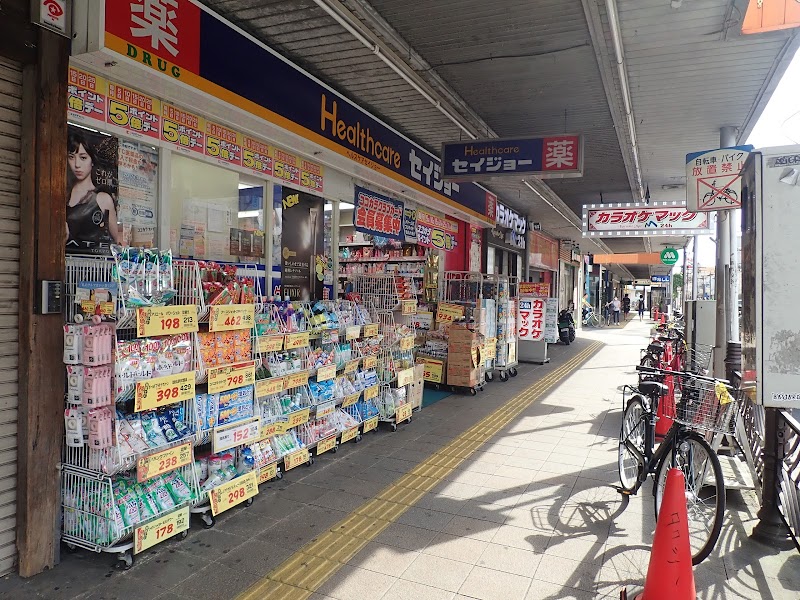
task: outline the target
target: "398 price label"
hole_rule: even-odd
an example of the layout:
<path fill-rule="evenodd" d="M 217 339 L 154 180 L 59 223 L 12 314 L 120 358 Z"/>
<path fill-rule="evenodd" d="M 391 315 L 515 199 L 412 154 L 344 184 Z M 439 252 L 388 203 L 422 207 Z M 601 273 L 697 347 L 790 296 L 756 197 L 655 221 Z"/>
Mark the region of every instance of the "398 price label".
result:
<path fill-rule="evenodd" d="M 134 533 L 134 546 L 133 550 L 135 554 L 142 552 L 161 542 L 187 530 L 189 526 L 189 518 L 190 510 L 188 506 L 172 512 L 156 520 L 137 528 Z"/>
<path fill-rule="evenodd" d="M 197 305 L 177 305 L 175 306 L 137 308 L 137 337 L 147 337 L 198 332 Z"/>
<path fill-rule="evenodd" d="M 212 306 L 209 321 L 209 331 L 215 332 L 251 329 L 254 324 L 254 314 L 255 306 L 251 304 Z"/>
<path fill-rule="evenodd" d="M 137 382 L 135 389 L 135 400 L 134 411 L 138 412 L 157 408 L 184 401 L 193 399 L 195 395 L 195 372 L 191 372 L 161 377 Z"/>
<path fill-rule="evenodd" d="M 140 457 L 137 462 L 137 481 L 141 483 L 146 481 L 158 475 L 164 474 L 189 464 L 192 460 L 192 446 L 191 442 L 187 442 L 178 446 L 145 456 Z"/>
<path fill-rule="evenodd" d="M 212 513 L 215 516 L 255 496 L 258 492 L 258 481 L 256 471 L 252 471 L 244 475 L 236 478 L 208 492 Z"/>

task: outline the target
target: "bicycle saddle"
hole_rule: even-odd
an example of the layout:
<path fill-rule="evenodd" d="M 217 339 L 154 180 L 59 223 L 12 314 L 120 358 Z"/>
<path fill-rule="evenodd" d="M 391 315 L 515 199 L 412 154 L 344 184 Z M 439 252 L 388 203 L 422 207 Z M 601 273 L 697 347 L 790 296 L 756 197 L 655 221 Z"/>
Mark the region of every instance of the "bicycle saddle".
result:
<path fill-rule="evenodd" d="M 639 391 L 649 397 L 662 397 L 667 395 L 668 390 L 667 386 L 659 382 L 651 381 L 641 381 L 638 386 Z"/>
<path fill-rule="evenodd" d="M 653 343 L 652 343 L 648 345 L 647 351 L 651 353 L 662 354 L 663 354 L 664 350 L 664 347 L 659 344 Z"/>

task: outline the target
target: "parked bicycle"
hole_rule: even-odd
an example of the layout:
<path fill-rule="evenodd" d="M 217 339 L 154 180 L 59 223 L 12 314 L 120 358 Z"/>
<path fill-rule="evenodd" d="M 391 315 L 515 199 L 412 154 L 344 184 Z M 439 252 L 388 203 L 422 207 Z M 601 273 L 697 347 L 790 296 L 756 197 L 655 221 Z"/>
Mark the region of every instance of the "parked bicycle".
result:
<path fill-rule="evenodd" d="M 725 486 L 719 458 L 707 439 L 716 434 L 733 433 L 736 400 L 739 385 L 732 387 L 728 382 L 690 373 L 638 366 L 640 380 L 638 386 L 623 386 L 623 416 L 619 442 L 618 459 L 621 487 L 620 492 L 626 495 L 635 495 L 650 475 L 654 475 L 654 508 L 657 519 L 663 497 L 668 469 L 673 467 L 681 469 L 685 477 L 689 536 L 694 565 L 698 564 L 710 554 L 720 534 L 725 510 Z M 659 403 L 670 393 L 678 395 L 673 423 L 660 445 L 656 448 L 655 430 Z M 679 385 L 666 386 L 663 380 L 668 377 L 679 380 Z"/>
<path fill-rule="evenodd" d="M 603 317 L 598 315 L 595 311 L 591 309 L 587 309 L 583 318 L 582 322 L 584 326 L 593 327 L 605 327 L 605 322 Z"/>

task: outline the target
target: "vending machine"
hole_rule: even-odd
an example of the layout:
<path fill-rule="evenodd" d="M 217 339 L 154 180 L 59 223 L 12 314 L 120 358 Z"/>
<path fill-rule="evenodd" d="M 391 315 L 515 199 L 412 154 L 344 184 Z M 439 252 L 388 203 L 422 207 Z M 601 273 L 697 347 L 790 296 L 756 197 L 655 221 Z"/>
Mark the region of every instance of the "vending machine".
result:
<path fill-rule="evenodd" d="M 762 149 L 750 154 L 742 172 L 742 285 L 743 294 L 741 331 L 743 360 L 743 380 L 753 399 L 767 407 L 786 408 L 800 408 L 800 281 L 798 231 L 800 227 L 800 145 Z"/>

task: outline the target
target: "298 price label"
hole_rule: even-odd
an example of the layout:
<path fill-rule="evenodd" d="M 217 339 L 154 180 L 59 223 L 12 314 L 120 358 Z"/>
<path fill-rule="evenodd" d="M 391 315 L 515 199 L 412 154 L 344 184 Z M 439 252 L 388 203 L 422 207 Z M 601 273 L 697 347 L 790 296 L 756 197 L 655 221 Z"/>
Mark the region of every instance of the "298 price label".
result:
<path fill-rule="evenodd" d="M 158 519 L 136 529 L 134 535 L 134 546 L 133 550 L 135 554 L 142 552 L 161 542 L 187 530 L 189 526 L 189 506 L 172 512 Z"/>
<path fill-rule="evenodd" d="M 169 335 L 183 333 L 192 333 L 198 331 L 198 313 L 196 305 L 178 305 L 174 306 L 137 308 L 137 337 L 143 337 Z"/>
<path fill-rule="evenodd" d="M 258 492 L 258 481 L 256 471 L 252 471 L 244 475 L 236 478 L 208 492 L 212 513 L 215 516 L 255 496 Z"/>
<path fill-rule="evenodd" d="M 161 377 L 137 382 L 135 389 L 135 402 L 134 411 L 138 412 L 157 408 L 184 401 L 193 399 L 195 395 L 195 372 L 191 372 Z"/>
<path fill-rule="evenodd" d="M 251 304 L 212 306 L 209 321 L 209 331 L 215 332 L 251 329 L 254 324 L 254 314 L 255 306 Z"/>

